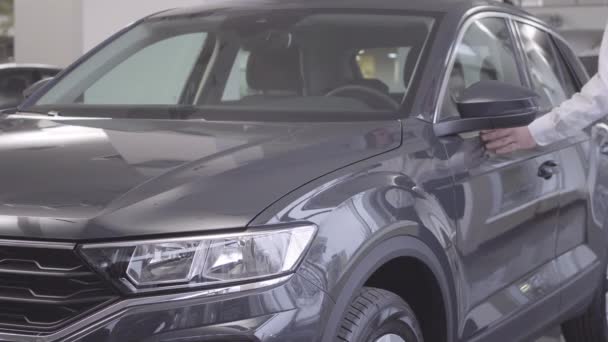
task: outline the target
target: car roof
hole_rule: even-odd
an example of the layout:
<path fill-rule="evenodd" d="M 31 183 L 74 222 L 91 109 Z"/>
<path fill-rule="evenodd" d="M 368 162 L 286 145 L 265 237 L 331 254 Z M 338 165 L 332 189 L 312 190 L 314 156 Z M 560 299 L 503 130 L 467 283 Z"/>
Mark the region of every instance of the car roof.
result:
<path fill-rule="evenodd" d="M 258 10 L 281 9 L 310 9 L 314 8 L 323 9 L 369 9 L 392 10 L 403 10 L 433 12 L 462 16 L 470 10 L 482 7 L 524 15 L 528 15 L 528 13 L 517 7 L 494 0 L 207 0 L 205 4 L 193 7 L 171 9 L 151 16 L 149 18 L 159 18 L 196 15 L 211 11 L 237 9 L 254 9 Z"/>
<path fill-rule="evenodd" d="M 25 63 L 3 63 L 1 64 L 0 65 L 0 70 L 15 69 L 27 68 L 30 69 L 44 69 L 61 70 L 61 68 L 57 66 L 49 65 L 45 64 Z"/>

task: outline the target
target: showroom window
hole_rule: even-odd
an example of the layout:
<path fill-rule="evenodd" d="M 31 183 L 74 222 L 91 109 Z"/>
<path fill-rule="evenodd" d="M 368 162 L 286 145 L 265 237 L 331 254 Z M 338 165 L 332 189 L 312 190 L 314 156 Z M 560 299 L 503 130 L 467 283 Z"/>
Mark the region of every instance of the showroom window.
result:
<path fill-rule="evenodd" d="M 441 116 L 442 119 L 459 116 L 456 106 L 456 102 L 462 91 L 468 87 L 480 81 L 489 80 L 494 80 L 516 85 L 522 85 L 512 37 L 506 20 L 501 18 L 486 18 L 474 22 L 467 30 L 457 48 L 456 54 L 450 76 Z"/>
<path fill-rule="evenodd" d="M 534 89 L 540 96 L 540 102 L 541 110 L 547 111 L 558 105 L 572 96 L 576 91 L 577 87 L 574 80 L 562 60 L 549 34 L 533 26 L 519 23 L 519 26 L 521 34 L 529 72 Z"/>

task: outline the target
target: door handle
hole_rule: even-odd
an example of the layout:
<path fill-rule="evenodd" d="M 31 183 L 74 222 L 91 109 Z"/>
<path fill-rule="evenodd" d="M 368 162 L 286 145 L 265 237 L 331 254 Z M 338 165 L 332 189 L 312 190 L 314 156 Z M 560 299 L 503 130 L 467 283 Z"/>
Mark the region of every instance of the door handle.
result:
<path fill-rule="evenodd" d="M 538 173 L 538 177 L 548 180 L 552 178 L 557 172 L 557 168 L 558 164 L 553 161 L 545 161 L 539 168 Z"/>

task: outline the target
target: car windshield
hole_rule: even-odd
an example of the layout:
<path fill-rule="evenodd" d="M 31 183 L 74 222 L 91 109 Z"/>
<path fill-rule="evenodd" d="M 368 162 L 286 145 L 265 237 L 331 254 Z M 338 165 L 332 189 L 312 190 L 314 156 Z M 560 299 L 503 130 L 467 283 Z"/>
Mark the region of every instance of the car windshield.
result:
<path fill-rule="evenodd" d="M 220 116 L 230 112 L 279 112 L 287 116 L 311 115 L 329 112 L 359 112 L 396 111 L 409 90 L 434 22 L 433 18 L 412 14 L 365 14 L 353 12 L 298 10 L 264 11 L 225 10 L 194 15 L 160 16 L 145 20 L 101 48 L 65 75 L 47 92 L 24 107 L 22 111 L 80 116 L 101 116 L 182 118 L 197 114 L 215 113 Z"/>

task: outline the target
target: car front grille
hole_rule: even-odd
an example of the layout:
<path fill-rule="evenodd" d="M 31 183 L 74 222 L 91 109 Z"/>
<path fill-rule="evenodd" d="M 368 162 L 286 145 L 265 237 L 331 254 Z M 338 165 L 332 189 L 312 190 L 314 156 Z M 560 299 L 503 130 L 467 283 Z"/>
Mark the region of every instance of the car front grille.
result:
<path fill-rule="evenodd" d="M 80 317 L 117 299 L 117 294 L 96 274 L 86 265 L 76 253 L 73 245 L 61 244 L 28 243 L 0 241 L 0 330 L 14 332 L 32 334 L 48 334 L 54 332 Z"/>

